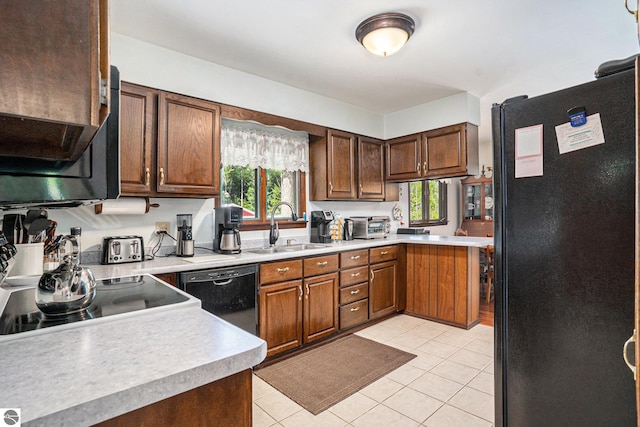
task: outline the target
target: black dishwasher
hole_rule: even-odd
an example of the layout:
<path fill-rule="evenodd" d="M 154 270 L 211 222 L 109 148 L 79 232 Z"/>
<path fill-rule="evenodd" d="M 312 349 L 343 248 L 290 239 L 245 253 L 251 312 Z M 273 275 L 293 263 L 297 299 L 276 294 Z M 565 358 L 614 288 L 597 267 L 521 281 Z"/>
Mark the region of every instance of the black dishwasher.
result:
<path fill-rule="evenodd" d="M 257 323 L 258 318 L 257 307 L 257 264 L 225 268 L 194 271 L 179 273 L 179 288 L 201 300 L 202 308 L 238 327 L 257 336 Z"/>

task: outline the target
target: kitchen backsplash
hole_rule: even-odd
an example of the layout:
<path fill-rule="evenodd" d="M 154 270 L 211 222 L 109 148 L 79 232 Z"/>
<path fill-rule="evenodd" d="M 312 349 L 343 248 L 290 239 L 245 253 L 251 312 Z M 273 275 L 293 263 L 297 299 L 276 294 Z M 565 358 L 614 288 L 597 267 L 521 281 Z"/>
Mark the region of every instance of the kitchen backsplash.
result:
<path fill-rule="evenodd" d="M 193 234 L 197 247 L 212 249 L 213 231 L 213 210 L 215 206 L 213 199 L 181 199 L 159 198 L 151 199 L 151 203 L 157 203 L 160 207 L 150 209 L 149 213 L 137 215 L 96 215 L 93 205 L 67 209 L 49 209 L 49 218 L 58 222 L 57 234 L 68 234 L 71 227 L 82 227 L 82 250 L 85 260 L 98 262 L 101 243 L 104 236 L 138 235 L 143 237 L 147 254 L 160 238 L 154 234 L 156 221 L 170 222 L 170 235 L 177 237 L 176 215 L 186 213 L 193 214 Z M 384 215 L 391 217 L 391 234 L 400 226 L 408 227 L 407 184 L 401 184 L 400 200 L 396 202 L 307 202 L 307 216 L 313 210 L 330 210 L 344 217 Z M 448 189 L 450 225 L 431 228 L 431 234 L 452 235 L 459 224 L 458 211 L 459 183 L 456 179 Z M 244 248 L 260 247 L 268 244 L 269 230 L 240 231 Z M 298 242 L 307 242 L 309 238 L 309 226 L 305 229 L 281 229 L 279 244 L 283 244 L 288 239 L 294 239 Z M 159 255 L 174 252 L 175 241 L 165 237 Z M 393 219 L 393 209 L 397 203 L 403 214 L 403 223 Z M 27 210 L 3 211 L 3 213 L 25 213 Z"/>

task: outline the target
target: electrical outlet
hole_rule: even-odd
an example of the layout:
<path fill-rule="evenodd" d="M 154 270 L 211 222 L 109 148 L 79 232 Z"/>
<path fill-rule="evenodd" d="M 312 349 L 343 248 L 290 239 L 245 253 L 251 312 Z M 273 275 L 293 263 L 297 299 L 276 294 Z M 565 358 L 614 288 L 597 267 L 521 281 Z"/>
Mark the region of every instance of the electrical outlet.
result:
<path fill-rule="evenodd" d="M 170 226 L 170 222 L 156 222 L 155 227 L 156 234 L 158 234 L 160 232 L 164 232 L 168 233 L 169 231 Z"/>

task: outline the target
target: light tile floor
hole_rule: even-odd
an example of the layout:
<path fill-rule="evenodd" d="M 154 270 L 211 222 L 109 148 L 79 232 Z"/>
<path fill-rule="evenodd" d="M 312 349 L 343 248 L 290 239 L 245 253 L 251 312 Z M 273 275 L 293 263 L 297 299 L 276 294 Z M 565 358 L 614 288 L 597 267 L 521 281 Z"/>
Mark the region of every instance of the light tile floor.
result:
<path fill-rule="evenodd" d="M 493 327 L 478 324 L 469 331 L 405 315 L 400 315 L 357 332 L 358 335 L 416 354 L 416 358 L 315 417 L 310 413 L 256 376 L 253 376 L 253 427 L 282 426 L 286 427 L 397 426 L 459 427 L 492 426 L 494 422 L 493 341 Z"/>

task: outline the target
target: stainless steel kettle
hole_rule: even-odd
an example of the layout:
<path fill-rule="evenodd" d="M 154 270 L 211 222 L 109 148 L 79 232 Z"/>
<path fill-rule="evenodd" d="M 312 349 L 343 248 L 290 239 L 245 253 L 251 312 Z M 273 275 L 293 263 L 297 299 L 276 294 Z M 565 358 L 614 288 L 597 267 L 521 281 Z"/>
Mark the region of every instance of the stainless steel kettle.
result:
<path fill-rule="evenodd" d="M 78 244 L 75 236 L 64 236 L 63 241 L 71 242 L 73 246 L 72 255 L 65 255 L 63 261 L 55 270 L 43 273 L 36 288 L 35 299 L 36 305 L 45 315 L 52 316 L 65 315 L 85 310 L 92 302 L 96 294 L 96 282 L 92 271 L 87 268 L 80 267 L 78 260 Z"/>

